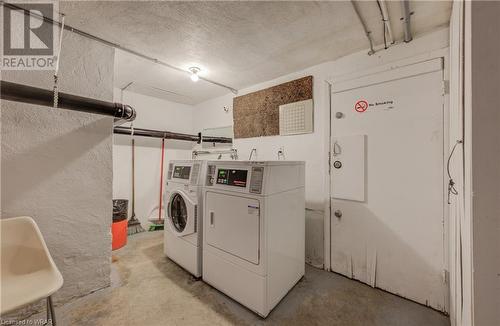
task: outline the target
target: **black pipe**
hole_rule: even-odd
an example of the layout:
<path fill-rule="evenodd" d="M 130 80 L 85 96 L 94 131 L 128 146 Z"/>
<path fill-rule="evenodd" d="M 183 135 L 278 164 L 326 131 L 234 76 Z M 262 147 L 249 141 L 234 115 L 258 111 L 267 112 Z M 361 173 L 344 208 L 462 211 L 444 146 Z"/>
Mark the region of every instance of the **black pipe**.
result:
<path fill-rule="evenodd" d="M 225 137 L 202 137 L 202 134 L 194 135 L 172 132 L 139 128 L 134 128 L 133 131 L 131 127 L 115 126 L 114 131 L 115 134 L 119 134 L 139 136 L 156 138 L 169 139 L 191 141 L 195 142 L 200 143 L 203 138 L 204 142 L 208 141 L 218 143 L 232 143 L 232 139 Z"/>
<path fill-rule="evenodd" d="M 233 142 L 232 138 L 223 137 L 207 136 L 203 136 L 202 139 L 203 142 L 212 143 L 231 143 Z"/>
<path fill-rule="evenodd" d="M 121 134 L 138 136 L 167 139 L 182 140 L 197 142 L 200 143 L 200 136 L 164 131 L 136 128 L 133 129 L 129 127 L 116 126 L 114 129 L 114 134 Z"/>
<path fill-rule="evenodd" d="M 58 108 L 84 112 L 111 116 L 129 121 L 133 121 L 136 116 L 136 112 L 132 107 L 123 104 L 103 101 L 74 95 L 60 92 L 58 94 Z M 15 83 L 1 80 L 0 98 L 4 100 L 33 104 L 52 107 L 54 103 L 54 91 Z"/>

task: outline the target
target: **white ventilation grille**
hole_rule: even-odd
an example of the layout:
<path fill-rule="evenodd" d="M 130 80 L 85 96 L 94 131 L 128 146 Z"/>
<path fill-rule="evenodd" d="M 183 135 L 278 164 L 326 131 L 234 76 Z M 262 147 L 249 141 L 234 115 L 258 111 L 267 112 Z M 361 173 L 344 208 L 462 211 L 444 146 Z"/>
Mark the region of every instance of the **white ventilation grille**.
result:
<path fill-rule="evenodd" d="M 286 104 L 279 106 L 279 119 L 280 135 L 291 135 L 298 134 L 309 133 L 313 132 L 313 99 L 302 101 Z"/>

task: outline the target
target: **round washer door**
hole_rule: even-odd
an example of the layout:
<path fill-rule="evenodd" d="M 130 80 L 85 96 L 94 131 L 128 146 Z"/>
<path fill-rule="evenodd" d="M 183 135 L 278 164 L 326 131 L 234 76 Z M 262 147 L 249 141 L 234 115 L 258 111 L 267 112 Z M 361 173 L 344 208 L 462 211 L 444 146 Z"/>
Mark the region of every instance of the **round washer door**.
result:
<path fill-rule="evenodd" d="M 196 232 L 196 225 L 195 221 L 196 217 L 196 205 L 184 192 L 180 191 L 173 191 L 170 195 L 167 209 L 168 223 L 170 228 L 173 233 L 182 236 L 188 235 Z"/>

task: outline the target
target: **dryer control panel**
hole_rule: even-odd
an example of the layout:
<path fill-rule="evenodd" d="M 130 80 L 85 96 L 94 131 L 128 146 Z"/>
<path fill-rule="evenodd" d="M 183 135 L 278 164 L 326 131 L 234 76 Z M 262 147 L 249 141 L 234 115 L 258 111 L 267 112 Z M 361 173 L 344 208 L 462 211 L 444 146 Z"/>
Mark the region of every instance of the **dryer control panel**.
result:
<path fill-rule="evenodd" d="M 216 186 L 220 188 L 226 188 L 234 191 L 254 193 L 255 194 L 261 194 L 262 192 L 264 172 L 264 167 L 258 166 L 240 168 L 236 168 L 223 166 L 209 165 L 207 171 L 206 186 Z"/>
<path fill-rule="evenodd" d="M 217 170 L 217 174 L 216 183 L 219 184 L 234 186 L 241 187 L 245 188 L 247 184 L 248 170 L 232 169 L 226 169 L 222 168 Z"/>

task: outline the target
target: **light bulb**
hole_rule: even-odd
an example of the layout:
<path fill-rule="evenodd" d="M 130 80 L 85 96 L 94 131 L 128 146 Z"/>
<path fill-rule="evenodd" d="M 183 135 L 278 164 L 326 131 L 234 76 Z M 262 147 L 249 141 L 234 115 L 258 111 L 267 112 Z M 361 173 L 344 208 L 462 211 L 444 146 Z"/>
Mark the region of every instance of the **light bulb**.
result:
<path fill-rule="evenodd" d="M 190 67 L 189 70 L 191 73 L 190 78 L 193 82 L 197 82 L 199 79 L 198 72 L 199 74 L 200 68 L 196 67 Z"/>

